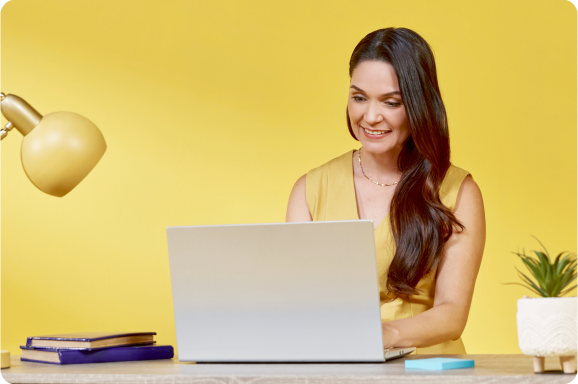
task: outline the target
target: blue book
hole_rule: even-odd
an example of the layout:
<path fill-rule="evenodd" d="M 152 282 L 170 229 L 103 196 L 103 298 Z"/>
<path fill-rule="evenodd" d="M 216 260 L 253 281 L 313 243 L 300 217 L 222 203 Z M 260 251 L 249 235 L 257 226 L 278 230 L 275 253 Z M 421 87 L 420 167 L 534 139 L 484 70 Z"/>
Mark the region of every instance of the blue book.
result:
<path fill-rule="evenodd" d="M 174 351 L 172 346 L 143 346 L 117 347 L 101 349 L 90 351 L 62 349 L 38 349 L 29 347 L 21 346 L 23 354 L 20 361 L 25 361 L 55 364 L 81 364 L 145 360 L 168 359 L 173 358 Z"/>
<path fill-rule="evenodd" d="M 430 358 L 426 359 L 405 360 L 405 368 L 418 369 L 437 370 L 441 370 L 474 367 L 474 360 L 459 359 L 453 358 Z"/>
<path fill-rule="evenodd" d="M 113 332 L 84 332 L 80 333 L 60 334 L 28 337 L 26 347 L 38 348 L 59 349 L 94 350 L 100 348 L 107 348 L 121 346 L 153 344 L 153 339 L 156 332 L 111 333 Z"/>

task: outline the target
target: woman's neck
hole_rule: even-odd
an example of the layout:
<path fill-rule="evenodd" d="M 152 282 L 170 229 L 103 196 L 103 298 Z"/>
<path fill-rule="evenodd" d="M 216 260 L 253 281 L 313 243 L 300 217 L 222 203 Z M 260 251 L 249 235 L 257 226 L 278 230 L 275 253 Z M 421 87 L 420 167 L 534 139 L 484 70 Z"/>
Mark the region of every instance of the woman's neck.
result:
<path fill-rule="evenodd" d="M 364 172 L 369 177 L 379 182 L 383 182 L 388 183 L 398 181 L 401 176 L 402 172 L 398 169 L 397 162 L 399 154 L 399 151 L 390 151 L 378 154 L 367 151 L 365 148 L 361 148 L 361 159 Z"/>

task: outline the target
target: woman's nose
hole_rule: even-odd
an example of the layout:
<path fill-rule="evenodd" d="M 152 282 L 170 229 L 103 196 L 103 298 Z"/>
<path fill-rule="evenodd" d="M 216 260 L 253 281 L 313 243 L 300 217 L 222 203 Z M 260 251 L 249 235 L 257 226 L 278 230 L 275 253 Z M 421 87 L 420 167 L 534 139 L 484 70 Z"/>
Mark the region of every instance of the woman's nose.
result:
<path fill-rule="evenodd" d="M 375 103 L 371 102 L 367 104 L 367 109 L 364 115 L 364 118 L 366 122 L 372 125 L 376 124 L 382 121 L 383 117 L 380 112 L 378 107 Z"/>

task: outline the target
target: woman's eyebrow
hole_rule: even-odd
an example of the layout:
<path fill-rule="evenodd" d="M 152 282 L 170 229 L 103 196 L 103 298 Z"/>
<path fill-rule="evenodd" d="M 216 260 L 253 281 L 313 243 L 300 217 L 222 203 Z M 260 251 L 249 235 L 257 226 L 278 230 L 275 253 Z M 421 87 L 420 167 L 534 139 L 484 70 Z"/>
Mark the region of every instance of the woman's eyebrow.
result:
<path fill-rule="evenodd" d="M 385 96 L 390 96 L 396 94 L 402 94 L 398 91 L 394 91 L 381 95 L 382 97 Z M 362 89 L 354 85 L 351 85 L 350 88 L 352 88 L 360 92 L 366 93 Z"/>

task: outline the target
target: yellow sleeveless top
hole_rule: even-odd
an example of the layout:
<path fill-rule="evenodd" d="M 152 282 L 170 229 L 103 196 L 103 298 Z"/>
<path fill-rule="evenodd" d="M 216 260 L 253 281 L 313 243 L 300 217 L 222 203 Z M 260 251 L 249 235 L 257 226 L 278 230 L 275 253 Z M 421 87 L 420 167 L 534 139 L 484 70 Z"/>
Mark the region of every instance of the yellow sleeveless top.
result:
<path fill-rule="evenodd" d="M 323 165 L 308 172 L 306 176 L 306 199 L 313 221 L 354 220 L 359 220 L 353 174 L 352 156 L 355 151 L 352 150 L 336 158 Z M 382 322 L 411 317 L 433 307 L 435 290 L 435 270 L 420 280 L 417 286 L 420 292 L 407 299 L 397 298 L 392 301 L 387 291 L 386 286 L 388 271 L 395 252 L 395 244 L 388 214 L 375 230 L 375 240 L 380 296 Z M 462 169 L 451 165 L 441 186 L 440 195 L 441 203 L 453 210 L 461 183 L 469 173 Z M 461 338 L 454 341 L 450 340 L 427 348 L 418 348 L 416 354 L 466 354 Z"/>

